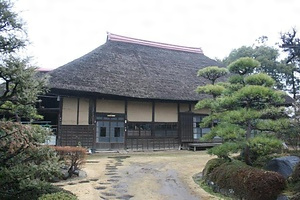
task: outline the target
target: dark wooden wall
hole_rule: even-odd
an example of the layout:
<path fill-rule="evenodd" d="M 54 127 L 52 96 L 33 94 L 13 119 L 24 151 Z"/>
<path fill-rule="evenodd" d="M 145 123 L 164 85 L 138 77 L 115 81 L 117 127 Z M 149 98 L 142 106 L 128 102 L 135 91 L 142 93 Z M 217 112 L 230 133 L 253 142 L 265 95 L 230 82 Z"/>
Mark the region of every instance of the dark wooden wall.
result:
<path fill-rule="evenodd" d="M 94 139 L 94 130 L 95 126 L 93 125 L 61 125 L 58 137 L 58 145 L 65 146 L 76 146 L 80 143 L 83 147 L 91 148 L 93 147 Z"/>
<path fill-rule="evenodd" d="M 96 143 L 95 145 L 95 149 L 98 150 L 120 150 L 124 149 L 124 143 Z"/>
<path fill-rule="evenodd" d="M 159 138 L 133 138 L 131 137 L 126 139 L 126 144 L 125 148 L 128 150 L 138 151 L 143 150 L 161 150 L 174 149 L 178 149 L 180 145 L 179 140 L 178 138 L 163 137 Z"/>
<path fill-rule="evenodd" d="M 120 143 L 96 143 L 95 146 L 96 149 L 108 150 L 115 149 L 124 149 L 136 151 L 147 150 L 159 150 L 178 149 L 180 145 L 179 138 L 175 137 L 147 138 L 135 137 L 131 137 L 126 139 L 126 144 Z M 80 143 L 82 147 L 93 148 L 94 140 L 94 125 L 60 125 L 60 133 L 58 139 L 58 145 L 67 146 L 76 146 Z"/>

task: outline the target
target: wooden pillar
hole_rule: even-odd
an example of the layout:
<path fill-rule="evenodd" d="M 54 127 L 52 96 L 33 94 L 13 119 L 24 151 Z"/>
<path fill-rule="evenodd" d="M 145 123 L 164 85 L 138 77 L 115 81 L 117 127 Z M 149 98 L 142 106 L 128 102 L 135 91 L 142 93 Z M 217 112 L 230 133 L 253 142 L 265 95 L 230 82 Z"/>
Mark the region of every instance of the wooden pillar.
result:
<path fill-rule="evenodd" d="M 89 101 L 89 114 L 88 119 L 89 125 L 93 125 L 93 142 L 92 149 L 95 150 L 96 146 L 96 122 L 95 124 L 96 120 L 95 114 L 96 112 L 96 99 L 94 98 L 90 98 Z"/>
<path fill-rule="evenodd" d="M 181 126 L 180 122 L 181 124 L 180 115 L 180 103 L 177 103 L 177 111 L 178 115 L 177 130 L 178 140 L 180 147 L 181 145 L 181 129 L 180 128 Z"/>
<path fill-rule="evenodd" d="M 57 140 L 56 138 L 57 145 L 61 146 L 62 145 L 61 136 L 62 138 L 61 134 L 62 136 L 61 130 L 62 120 L 62 116 L 63 102 L 63 98 L 59 96 L 58 95 L 57 99 L 59 102 L 59 112 L 58 117 L 57 132 Z"/>
<path fill-rule="evenodd" d="M 127 148 L 127 144 L 128 130 L 128 119 L 127 115 L 128 111 L 128 101 L 126 98 L 125 103 L 125 115 L 124 119 L 125 117 L 124 126 L 124 131 L 125 129 L 124 134 L 125 132 L 124 141 L 124 147 L 125 151 Z"/>
<path fill-rule="evenodd" d="M 95 116 L 96 108 L 95 103 L 96 105 L 96 99 L 92 98 L 90 98 L 89 101 L 89 110 L 88 123 L 91 125 L 95 124 Z"/>
<path fill-rule="evenodd" d="M 154 149 L 155 145 L 155 134 L 154 136 L 155 128 L 155 101 L 152 101 L 152 115 L 151 130 L 151 136 L 153 139 L 153 144 L 152 142 L 153 146 L 152 148 Z"/>

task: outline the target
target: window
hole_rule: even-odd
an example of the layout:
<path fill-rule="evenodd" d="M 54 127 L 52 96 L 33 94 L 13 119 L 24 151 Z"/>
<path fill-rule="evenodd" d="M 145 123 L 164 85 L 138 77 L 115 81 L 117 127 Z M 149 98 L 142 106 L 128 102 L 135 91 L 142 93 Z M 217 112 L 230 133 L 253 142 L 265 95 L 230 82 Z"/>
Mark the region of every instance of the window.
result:
<path fill-rule="evenodd" d="M 151 123 L 135 123 L 129 122 L 128 125 L 128 136 L 139 136 L 144 137 L 151 136 Z"/>
<path fill-rule="evenodd" d="M 201 115 L 202 116 L 198 115 L 195 115 L 197 116 L 193 116 L 193 135 L 194 133 L 193 137 L 194 139 L 198 139 L 202 137 L 206 134 L 210 132 L 210 128 L 201 128 L 200 124 L 203 118 L 207 116 Z"/>
<path fill-rule="evenodd" d="M 100 130 L 100 137 L 106 137 L 106 127 L 101 127 Z"/>
<path fill-rule="evenodd" d="M 154 133 L 156 137 L 177 137 L 178 135 L 177 127 L 177 123 L 157 123 L 155 124 Z"/>
<path fill-rule="evenodd" d="M 149 123 L 147 124 L 140 124 L 139 128 L 140 132 L 140 136 L 151 136 L 151 124 Z"/>
<path fill-rule="evenodd" d="M 115 127 L 114 130 L 114 137 L 120 137 L 121 133 L 121 128 L 119 127 Z"/>
<path fill-rule="evenodd" d="M 128 136 L 144 137 L 148 137 L 151 136 L 151 129 L 152 123 L 133 122 L 129 122 L 128 125 Z M 155 123 L 154 126 L 154 136 L 159 137 L 177 137 L 178 135 L 178 130 L 177 123 Z"/>

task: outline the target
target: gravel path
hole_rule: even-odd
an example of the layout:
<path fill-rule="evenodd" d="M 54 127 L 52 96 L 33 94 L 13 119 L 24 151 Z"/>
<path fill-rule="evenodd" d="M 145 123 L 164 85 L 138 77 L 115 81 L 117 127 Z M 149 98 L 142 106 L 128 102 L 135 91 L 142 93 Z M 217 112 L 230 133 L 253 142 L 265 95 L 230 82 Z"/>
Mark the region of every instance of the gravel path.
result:
<path fill-rule="evenodd" d="M 87 177 L 80 179 L 57 183 L 64 188 L 76 194 L 80 200 L 112 199 L 133 200 L 149 199 L 158 200 L 206 200 L 214 198 L 201 189 L 193 180 L 192 176 L 202 170 L 206 162 L 212 158 L 204 152 L 176 151 L 166 152 L 139 153 L 121 154 L 114 154 L 94 156 L 89 157 L 88 161 L 84 169 L 87 173 Z"/>

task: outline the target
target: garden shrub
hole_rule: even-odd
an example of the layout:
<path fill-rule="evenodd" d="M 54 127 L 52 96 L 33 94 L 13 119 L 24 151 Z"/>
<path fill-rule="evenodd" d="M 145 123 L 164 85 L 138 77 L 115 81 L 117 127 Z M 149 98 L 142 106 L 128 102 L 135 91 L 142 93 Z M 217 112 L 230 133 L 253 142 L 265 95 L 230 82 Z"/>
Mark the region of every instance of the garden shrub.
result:
<path fill-rule="evenodd" d="M 212 159 L 207 162 L 204 169 L 203 168 L 202 175 L 204 180 L 208 180 L 207 179 L 209 175 L 213 170 L 226 162 L 227 162 L 227 160 L 218 158 L 214 158 L 216 159 Z"/>
<path fill-rule="evenodd" d="M 47 182 L 38 182 L 35 184 L 33 184 L 29 182 L 27 182 L 28 184 L 26 185 L 26 181 L 23 186 L 22 184 L 21 191 L 23 192 L 20 192 L 12 197 L 11 196 L 3 199 L 13 199 L 32 200 L 37 199 L 41 196 L 45 194 L 56 193 L 62 191 L 62 189 Z"/>
<path fill-rule="evenodd" d="M 272 155 L 267 155 L 258 157 L 255 161 L 254 161 L 252 166 L 259 168 L 264 168 L 272 159 L 282 156 L 282 154 L 270 154 Z"/>
<path fill-rule="evenodd" d="M 54 150 L 46 146 L 39 145 L 42 139 L 46 137 L 48 133 L 46 130 L 39 126 L 25 125 L 19 123 L 7 121 L 0 121 L 0 139 L 1 137 L 0 146 L 0 199 L 35 199 L 32 197 L 37 197 L 41 194 L 46 193 L 54 188 L 47 182 L 52 179 L 61 175 L 59 158 L 56 154 Z"/>
<path fill-rule="evenodd" d="M 292 180 L 294 182 L 300 182 L 300 162 L 295 166 L 292 176 L 291 174 Z"/>
<path fill-rule="evenodd" d="M 53 193 L 49 194 L 45 194 L 38 198 L 38 200 L 77 200 L 78 198 L 74 195 L 73 194 L 61 191 L 62 192 Z"/>
<path fill-rule="evenodd" d="M 68 169 L 68 177 L 65 178 L 67 178 L 71 177 L 74 174 L 76 174 L 76 171 L 80 169 L 82 169 L 81 168 L 85 162 L 87 151 L 85 148 L 81 147 L 62 146 L 54 146 L 53 148 L 55 149 L 60 158 L 60 160 L 64 161 L 64 162 Z"/>
<path fill-rule="evenodd" d="M 282 146 L 282 141 L 272 136 L 268 135 L 261 135 L 253 137 L 249 140 L 248 144 L 250 148 L 251 154 L 251 158 L 252 162 L 255 162 L 258 158 L 262 157 L 275 153 L 280 153 L 282 149 L 283 145 Z"/>
<path fill-rule="evenodd" d="M 275 172 L 266 171 L 248 166 L 242 162 L 236 161 L 225 163 L 218 167 L 213 170 L 209 176 L 210 180 L 220 188 L 228 189 L 233 191 L 235 197 L 242 198 L 246 200 L 273 200 L 283 191 L 286 186 L 285 180 L 283 176 Z"/>

